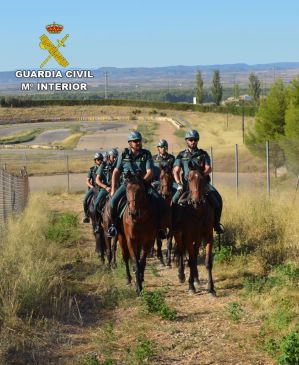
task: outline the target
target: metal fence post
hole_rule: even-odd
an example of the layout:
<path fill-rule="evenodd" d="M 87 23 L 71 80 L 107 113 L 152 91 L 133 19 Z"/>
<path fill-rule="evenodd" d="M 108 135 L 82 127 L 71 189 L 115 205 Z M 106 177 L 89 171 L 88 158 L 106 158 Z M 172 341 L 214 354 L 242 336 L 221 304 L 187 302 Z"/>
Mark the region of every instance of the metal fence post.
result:
<path fill-rule="evenodd" d="M 236 179 L 236 195 L 238 199 L 239 189 L 239 168 L 238 151 L 238 144 L 236 144 L 235 147 L 235 163 Z"/>
<path fill-rule="evenodd" d="M 68 194 L 70 190 L 70 186 L 69 171 L 69 157 L 70 156 L 66 155 L 66 160 L 67 176 L 67 190 Z"/>
<path fill-rule="evenodd" d="M 213 165 L 213 147 L 210 147 L 210 151 L 211 165 L 212 170 L 211 175 L 211 184 L 213 185 L 214 180 Z"/>
<path fill-rule="evenodd" d="M 299 187 L 299 175 L 298 175 L 297 180 L 297 182 L 296 186 L 294 199 L 293 203 L 295 203 L 298 189 Z"/>
<path fill-rule="evenodd" d="M 266 160 L 267 182 L 267 193 L 269 197 L 270 195 L 270 163 L 269 146 L 269 141 L 266 141 Z"/>

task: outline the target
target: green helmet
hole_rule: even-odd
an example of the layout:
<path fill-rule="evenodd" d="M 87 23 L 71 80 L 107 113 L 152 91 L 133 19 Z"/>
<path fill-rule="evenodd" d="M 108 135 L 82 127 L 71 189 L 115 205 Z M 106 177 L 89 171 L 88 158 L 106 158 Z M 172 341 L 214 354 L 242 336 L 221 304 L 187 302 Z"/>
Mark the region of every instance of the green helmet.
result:
<path fill-rule="evenodd" d="M 103 160 L 103 156 L 102 153 L 98 152 L 96 154 L 95 152 L 94 159 L 95 160 Z"/>
<path fill-rule="evenodd" d="M 109 156 L 118 157 L 118 153 L 117 149 L 114 148 L 108 152 L 108 154 Z"/>
<path fill-rule="evenodd" d="M 128 142 L 135 140 L 142 140 L 142 136 L 140 132 L 136 130 L 135 131 L 131 131 L 128 136 Z"/>
<path fill-rule="evenodd" d="M 185 135 L 185 139 L 193 138 L 195 139 L 199 139 L 200 137 L 198 131 L 194 130 L 191 130 L 187 131 Z"/>
<path fill-rule="evenodd" d="M 161 139 L 161 141 L 160 139 L 157 145 L 157 147 L 163 147 L 167 149 L 168 149 L 168 143 L 165 139 Z"/>

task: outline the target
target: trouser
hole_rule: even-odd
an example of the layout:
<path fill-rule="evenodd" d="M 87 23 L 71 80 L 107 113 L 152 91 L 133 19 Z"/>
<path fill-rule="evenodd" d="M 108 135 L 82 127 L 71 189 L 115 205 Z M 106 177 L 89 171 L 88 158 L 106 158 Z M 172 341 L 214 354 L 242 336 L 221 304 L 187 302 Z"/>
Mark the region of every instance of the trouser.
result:
<path fill-rule="evenodd" d="M 207 196 L 208 200 L 214 209 L 214 212 L 215 216 L 214 217 L 215 221 L 215 225 L 219 225 L 221 218 L 223 203 L 222 198 L 218 191 L 211 185 L 210 184 L 210 189 Z"/>
<path fill-rule="evenodd" d="M 97 212 L 97 209 L 101 202 L 108 194 L 108 193 L 105 189 L 101 188 L 98 193 L 97 197 L 94 202 L 94 211 Z"/>
<path fill-rule="evenodd" d="M 84 198 L 83 205 L 85 215 L 89 214 L 88 213 L 88 203 L 89 199 L 93 193 L 94 192 L 94 188 L 90 188 L 86 193 L 86 194 Z"/>

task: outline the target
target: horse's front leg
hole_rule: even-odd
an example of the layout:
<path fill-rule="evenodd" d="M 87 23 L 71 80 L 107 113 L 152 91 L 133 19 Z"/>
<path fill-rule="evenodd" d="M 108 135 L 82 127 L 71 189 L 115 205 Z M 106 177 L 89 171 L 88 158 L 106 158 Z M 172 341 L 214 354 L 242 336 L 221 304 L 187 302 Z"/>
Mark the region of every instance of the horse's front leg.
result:
<path fill-rule="evenodd" d="M 212 276 L 213 260 L 213 256 L 212 252 L 213 246 L 213 242 L 212 240 L 206 243 L 206 252 L 205 265 L 207 270 L 208 276 L 208 291 L 212 296 L 216 296 L 216 292 L 215 292 L 213 280 Z"/>
<path fill-rule="evenodd" d="M 195 267 L 197 264 L 197 262 L 195 254 L 194 246 L 192 241 L 189 241 L 188 244 L 188 250 L 189 258 L 188 262 L 190 271 L 189 280 L 188 279 L 189 285 L 189 292 L 195 293 L 194 278 L 195 271 Z"/>
<path fill-rule="evenodd" d="M 122 252 L 122 256 L 125 264 L 127 280 L 127 285 L 130 285 L 132 281 L 132 278 L 130 273 L 129 262 L 130 255 L 128 249 L 126 240 L 122 235 L 118 235 L 118 238 L 119 242 Z"/>
<path fill-rule="evenodd" d="M 147 253 L 144 249 L 142 252 L 142 253 L 140 261 L 140 277 L 142 283 L 144 280 L 144 274 L 146 265 Z"/>
<path fill-rule="evenodd" d="M 172 237 L 171 233 L 167 239 L 167 266 L 170 267 L 171 267 L 171 262 L 172 246 L 172 241 L 173 235 Z"/>
<path fill-rule="evenodd" d="M 164 259 L 163 261 L 162 246 L 162 240 L 159 238 L 157 238 L 157 257 L 160 261 L 160 263 L 164 266 L 165 266 Z"/>
<path fill-rule="evenodd" d="M 117 268 L 116 256 L 117 248 L 117 238 L 115 237 L 113 238 L 112 239 L 113 244 L 112 242 L 113 257 L 113 268 Z"/>
<path fill-rule="evenodd" d="M 194 245 L 194 253 L 195 257 L 194 266 L 194 282 L 198 287 L 199 285 L 199 277 L 197 261 L 198 261 L 199 249 L 199 244 L 196 242 Z M 198 241 L 201 242 L 201 239 Z"/>

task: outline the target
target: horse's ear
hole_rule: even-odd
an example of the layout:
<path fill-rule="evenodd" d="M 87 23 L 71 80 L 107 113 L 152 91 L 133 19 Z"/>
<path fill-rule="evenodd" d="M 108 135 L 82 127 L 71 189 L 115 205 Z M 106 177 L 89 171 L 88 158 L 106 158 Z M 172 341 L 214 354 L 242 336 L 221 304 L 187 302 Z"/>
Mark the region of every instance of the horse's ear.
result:
<path fill-rule="evenodd" d="M 188 164 L 188 166 L 190 170 L 194 170 L 196 168 L 193 162 L 194 161 L 189 161 Z"/>

